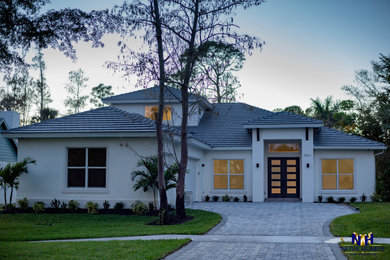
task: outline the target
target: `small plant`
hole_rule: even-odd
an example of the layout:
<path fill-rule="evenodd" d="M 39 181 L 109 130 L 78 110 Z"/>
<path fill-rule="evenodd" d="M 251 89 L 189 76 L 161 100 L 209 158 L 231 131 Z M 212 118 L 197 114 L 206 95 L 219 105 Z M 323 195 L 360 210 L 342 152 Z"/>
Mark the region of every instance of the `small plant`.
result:
<path fill-rule="evenodd" d="M 205 201 L 208 202 L 210 201 L 210 198 L 207 194 L 205 197 Z"/>
<path fill-rule="evenodd" d="M 164 225 L 164 215 L 166 211 L 163 209 L 161 210 L 160 210 L 158 214 L 158 218 L 156 222 L 158 225 Z"/>
<path fill-rule="evenodd" d="M 98 207 L 99 209 L 98 203 L 92 201 L 88 201 L 86 204 L 88 214 L 94 214 L 98 213 Z"/>
<path fill-rule="evenodd" d="M 358 199 L 355 197 L 351 197 L 349 201 L 352 203 L 353 203 Z"/>
<path fill-rule="evenodd" d="M 139 216 L 143 216 L 147 214 L 148 210 L 148 208 L 145 204 L 140 201 L 135 201 L 137 202 L 134 202 L 132 206 L 132 210 L 135 214 Z"/>
<path fill-rule="evenodd" d="M 339 197 L 338 200 L 339 203 L 344 203 L 346 199 L 344 198 L 346 197 Z"/>
<path fill-rule="evenodd" d="M 319 203 L 321 203 L 323 199 L 323 196 L 321 195 L 319 195 L 318 198 Z"/>
<path fill-rule="evenodd" d="M 217 202 L 219 199 L 219 197 L 217 196 L 213 196 L 212 198 L 214 202 Z"/>
<path fill-rule="evenodd" d="M 222 197 L 222 201 L 227 202 L 229 202 L 231 200 L 229 195 L 227 194 L 226 194 Z"/>
<path fill-rule="evenodd" d="M 7 203 L 6 208 L 7 206 L 7 212 L 14 212 L 16 208 L 16 206 L 13 202 L 12 204 Z M 4 206 L 3 204 L 3 208 L 4 210 Z"/>
<path fill-rule="evenodd" d="M 64 201 L 62 202 L 60 208 L 61 206 L 61 210 L 66 211 L 67 207 L 67 203 Z"/>
<path fill-rule="evenodd" d="M 57 200 L 56 198 L 52 200 L 50 204 L 52 208 L 59 209 L 61 205 L 61 204 L 60 200 Z"/>
<path fill-rule="evenodd" d="M 33 211 L 36 213 L 43 213 L 45 209 L 45 205 L 44 202 L 38 201 L 40 202 L 35 202 L 33 205 Z"/>
<path fill-rule="evenodd" d="M 148 206 L 149 208 L 149 213 L 152 215 L 153 214 L 155 209 L 154 204 L 153 202 L 149 202 Z"/>
<path fill-rule="evenodd" d="M 330 203 L 334 203 L 335 201 L 333 197 L 331 196 L 329 197 L 327 197 L 327 202 Z"/>
<path fill-rule="evenodd" d="M 117 202 L 116 204 L 115 202 L 114 208 L 116 211 L 120 211 L 123 210 L 124 206 L 124 203 L 122 202 Z"/>
<path fill-rule="evenodd" d="M 29 205 L 29 202 L 27 198 L 23 198 L 23 199 L 18 200 L 18 204 L 20 209 L 23 211 L 27 210 Z"/>
<path fill-rule="evenodd" d="M 103 207 L 106 211 L 107 210 L 110 208 L 110 204 L 106 199 L 103 203 Z"/>
<path fill-rule="evenodd" d="M 381 196 L 377 193 L 375 191 L 370 197 L 373 203 L 374 202 L 381 202 L 382 200 Z"/>
<path fill-rule="evenodd" d="M 79 202 L 75 200 L 71 200 L 69 201 L 68 202 L 68 207 L 71 212 L 77 212 L 75 211 L 79 210 Z"/>
<path fill-rule="evenodd" d="M 239 202 L 240 199 L 238 197 L 234 197 L 234 202 Z"/>
<path fill-rule="evenodd" d="M 364 192 L 361 196 L 361 201 L 364 202 L 366 201 L 367 197 Z"/>
<path fill-rule="evenodd" d="M 246 202 L 248 201 L 248 199 L 247 195 L 243 195 L 243 201 Z"/>

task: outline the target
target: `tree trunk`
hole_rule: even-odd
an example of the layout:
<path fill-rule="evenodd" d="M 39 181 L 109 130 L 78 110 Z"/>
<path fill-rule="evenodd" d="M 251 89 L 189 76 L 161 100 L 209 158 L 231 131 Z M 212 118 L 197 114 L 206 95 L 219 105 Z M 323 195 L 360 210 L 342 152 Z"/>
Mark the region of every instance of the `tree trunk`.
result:
<path fill-rule="evenodd" d="M 6 190 L 6 184 L 4 184 L 4 190 L 3 188 L 4 192 L 4 211 L 6 214 L 7 210 L 7 205 Z"/>
<path fill-rule="evenodd" d="M 164 103 L 165 81 L 165 73 L 162 36 L 161 23 L 159 11 L 159 7 L 158 0 L 153 0 L 153 8 L 155 20 L 156 38 L 158 45 L 159 71 L 160 69 L 159 88 L 159 104 L 158 115 L 156 121 L 157 148 L 158 158 L 158 180 L 160 200 L 160 213 L 163 212 L 163 224 L 169 224 L 168 205 L 164 175 L 164 151 L 162 123 L 163 119 L 164 111 Z"/>
<path fill-rule="evenodd" d="M 196 0 L 195 2 L 193 26 L 192 27 L 191 38 L 188 49 L 188 57 L 184 72 L 182 88 L 182 111 L 181 134 L 181 156 L 180 160 L 179 169 L 178 180 L 176 190 L 176 213 L 178 217 L 182 219 L 186 218 L 184 199 L 185 191 L 185 176 L 187 168 L 188 156 L 187 128 L 188 118 L 188 104 L 189 88 L 189 84 L 193 69 L 195 61 L 195 40 L 197 29 L 199 14 L 199 0 Z"/>
<path fill-rule="evenodd" d="M 13 190 L 15 188 L 11 187 L 10 186 L 11 191 L 10 194 L 10 198 L 9 203 L 12 204 Z"/>
<path fill-rule="evenodd" d="M 42 61 L 42 57 L 40 54 L 39 59 L 40 77 L 40 121 L 42 122 L 44 119 L 43 111 L 44 105 L 44 89 L 43 74 Z"/>
<path fill-rule="evenodd" d="M 222 101 L 221 93 L 220 92 L 220 88 L 219 83 L 220 85 L 219 80 L 219 76 L 217 76 L 216 86 L 217 94 L 217 103 L 221 103 Z"/>
<path fill-rule="evenodd" d="M 158 208 L 157 207 L 156 196 L 156 191 L 154 187 L 153 189 L 153 201 L 154 209 Z"/>

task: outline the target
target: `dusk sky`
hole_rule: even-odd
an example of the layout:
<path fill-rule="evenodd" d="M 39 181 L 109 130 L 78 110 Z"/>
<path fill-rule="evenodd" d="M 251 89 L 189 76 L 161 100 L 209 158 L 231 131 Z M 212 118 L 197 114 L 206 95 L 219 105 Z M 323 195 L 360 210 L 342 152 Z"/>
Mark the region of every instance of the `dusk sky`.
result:
<path fill-rule="evenodd" d="M 337 99 L 348 98 L 340 88 L 344 85 L 353 84 L 355 71 L 362 69 L 370 69 L 370 60 L 377 60 L 379 53 L 390 54 L 390 14 L 390 0 L 330 0 L 326 1 L 308 0 L 269 0 L 258 7 L 243 11 L 238 11 L 234 21 L 241 27 L 240 31 L 259 37 L 266 42 L 261 52 L 256 50 L 252 56 L 248 56 L 243 69 L 237 74 L 243 87 L 238 91 L 244 94 L 239 101 L 270 110 L 291 105 L 299 105 L 305 108 L 310 105 L 310 98 L 333 96 Z M 54 101 L 50 106 L 60 109 L 63 114 L 66 110 L 63 104 L 66 95 L 64 88 L 70 70 L 82 68 L 90 79 L 87 83 L 89 87 L 84 94 L 89 94 L 91 88 L 101 83 L 112 85 L 115 94 L 127 92 L 135 90 L 136 78 L 126 82 L 121 76 L 105 68 L 104 63 L 108 61 L 116 61 L 120 50 L 117 46 L 118 36 L 110 35 L 104 38 L 105 47 L 101 49 L 92 49 L 90 43 L 80 43 L 76 45 L 78 60 L 74 63 L 59 52 L 49 49 L 44 51 L 47 67 L 46 76 Z M 124 1 L 88 0 L 54 1 L 44 9 L 58 9 L 66 7 L 79 8 L 85 10 L 108 8 Z"/>

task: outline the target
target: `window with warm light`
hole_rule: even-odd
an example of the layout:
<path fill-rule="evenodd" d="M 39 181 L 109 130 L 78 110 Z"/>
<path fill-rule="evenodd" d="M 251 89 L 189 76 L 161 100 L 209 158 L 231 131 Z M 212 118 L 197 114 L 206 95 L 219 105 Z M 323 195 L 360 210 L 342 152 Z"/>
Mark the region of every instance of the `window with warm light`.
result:
<path fill-rule="evenodd" d="M 214 160 L 214 189 L 223 189 L 227 190 L 244 189 L 244 160 Z"/>
<path fill-rule="evenodd" d="M 145 117 L 149 118 L 153 120 L 156 120 L 158 115 L 158 106 L 145 106 Z M 165 106 L 164 108 L 163 121 L 167 121 L 171 120 L 171 106 Z"/>
<path fill-rule="evenodd" d="M 276 143 L 272 144 L 269 144 L 268 147 L 268 152 L 271 153 L 275 153 L 292 152 L 299 152 L 299 144 L 297 143 Z"/>
<path fill-rule="evenodd" d="M 322 190 L 353 190 L 354 186 L 354 163 L 353 159 L 322 159 Z"/>

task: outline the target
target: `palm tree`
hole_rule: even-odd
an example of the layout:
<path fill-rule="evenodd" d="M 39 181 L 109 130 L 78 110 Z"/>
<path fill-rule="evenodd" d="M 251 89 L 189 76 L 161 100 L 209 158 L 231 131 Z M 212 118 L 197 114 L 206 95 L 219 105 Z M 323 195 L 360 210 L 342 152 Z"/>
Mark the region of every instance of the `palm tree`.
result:
<path fill-rule="evenodd" d="M 156 208 L 156 193 L 158 189 L 158 157 L 155 155 L 144 158 L 141 158 L 137 163 L 137 167 L 142 167 L 146 170 L 136 170 L 131 173 L 131 179 L 132 181 L 136 180 L 133 186 L 134 192 L 142 188 L 144 192 L 150 189 L 153 191 L 154 205 Z M 166 190 L 176 187 L 176 181 L 177 183 L 176 175 L 180 169 L 176 163 L 165 168 L 164 174 Z"/>
<path fill-rule="evenodd" d="M 339 102 L 334 102 L 332 96 L 327 96 L 323 102 L 318 98 L 315 99 L 311 99 L 312 103 L 311 110 L 312 116 L 315 118 L 323 121 L 325 126 L 329 127 L 333 127 L 336 123 L 337 119 L 335 118 L 335 114 L 339 112 L 340 108 L 339 106 Z"/>
<path fill-rule="evenodd" d="M 8 186 L 11 190 L 9 204 L 12 204 L 13 190 L 16 189 L 17 191 L 19 184 L 18 178 L 24 173 L 28 173 L 28 164 L 32 164 L 31 163 L 35 164 L 37 162 L 36 161 L 30 158 L 26 158 L 21 161 L 13 164 L 9 163 L 4 168 L 0 168 L 0 185 L 4 190 L 4 195 L 5 211 L 7 211 L 6 189 Z"/>

